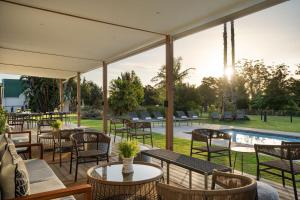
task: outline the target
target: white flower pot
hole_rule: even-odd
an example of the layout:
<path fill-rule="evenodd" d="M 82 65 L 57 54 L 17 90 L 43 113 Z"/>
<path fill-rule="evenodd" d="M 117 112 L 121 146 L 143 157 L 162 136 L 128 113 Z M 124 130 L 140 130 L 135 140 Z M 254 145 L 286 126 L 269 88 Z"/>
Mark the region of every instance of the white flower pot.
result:
<path fill-rule="evenodd" d="M 123 158 L 123 165 L 122 172 L 126 174 L 132 173 L 134 172 L 133 167 L 133 161 L 134 157 L 130 157 L 132 158 Z"/>

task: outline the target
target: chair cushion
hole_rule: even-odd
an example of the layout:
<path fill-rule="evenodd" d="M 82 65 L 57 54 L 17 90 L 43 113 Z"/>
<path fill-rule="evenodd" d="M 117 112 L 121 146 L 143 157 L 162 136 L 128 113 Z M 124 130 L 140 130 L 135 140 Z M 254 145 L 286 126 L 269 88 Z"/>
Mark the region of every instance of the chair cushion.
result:
<path fill-rule="evenodd" d="M 210 152 L 215 152 L 228 151 L 228 148 L 227 147 L 217 146 L 210 146 L 209 148 Z M 207 152 L 207 148 L 206 146 L 203 146 L 199 147 L 193 147 L 193 149 L 199 150 L 205 152 Z"/>
<path fill-rule="evenodd" d="M 276 190 L 276 189 L 265 183 L 258 181 L 257 182 L 257 194 L 258 200 L 279 200 L 279 196 L 277 191 Z"/>
<path fill-rule="evenodd" d="M 291 172 L 290 164 L 289 161 L 285 160 L 271 160 L 273 161 L 260 162 L 260 165 L 262 165 L 266 166 L 280 170 L 283 170 L 287 172 Z M 298 174 L 300 173 L 300 165 L 295 163 L 295 161 L 293 165 L 294 169 L 294 171 L 297 175 Z"/>
<path fill-rule="evenodd" d="M 106 153 L 100 150 L 87 150 L 85 151 L 79 151 L 79 157 L 91 157 L 100 156 L 104 156 L 105 154 Z"/>
<path fill-rule="evenodd" d="M 50 167 L 46 162 L 46 161 L 38 159 L 33 159 L 29 160 L 26 160 L 24 161 L 27 169 L 28 171 L 30 184 L 47 180 L 55 178 L 56 176 L 55 174 Z"/>

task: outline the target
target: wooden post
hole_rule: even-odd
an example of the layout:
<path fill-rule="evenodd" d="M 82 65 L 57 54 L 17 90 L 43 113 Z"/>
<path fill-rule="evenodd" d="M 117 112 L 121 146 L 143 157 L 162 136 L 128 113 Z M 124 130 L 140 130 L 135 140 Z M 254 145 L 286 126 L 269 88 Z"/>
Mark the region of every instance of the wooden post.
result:
<path fill-rule="evenodd" d="M 80 72 L 77 72 L 77 126 L 80 127 L 81 110 L 81 94 L 80 81 L 81 83 L 80 76 Z"/>
<path fill-rule="evenodd" d="M 63 81 L 61 78 L 59 81 L 59 89 L 60 103 L 60 112 L 63 112 L 64 99 L 63 86 Z"/>
<path fill-rule="evenodd" d="M 173 70 L 173 39 L 170 35 L 166 36 L 166 99 L 167 99 L 165 103 L 166 111 L 166 149 L 173 150 L 173 100 L 174 91 Z"/>
<path fill-rule="evenodd" d="M 103 77 L 103 117 L 102 115 L 103 119 L 103 131 L 106 135 L 107 133 L 107 122 L 108 106 L 107 89 L 107 63 L 105 62 L 103 62 L 103 75 L 102 73 Z"/>

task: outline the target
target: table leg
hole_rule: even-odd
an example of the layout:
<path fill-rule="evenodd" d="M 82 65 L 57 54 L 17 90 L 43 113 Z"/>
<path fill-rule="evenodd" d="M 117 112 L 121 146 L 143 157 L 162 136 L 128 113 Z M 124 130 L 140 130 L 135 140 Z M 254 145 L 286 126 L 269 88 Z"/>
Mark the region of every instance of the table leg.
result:
<path fill-rule="evenodd" d="M 241 152 L 241 163 L 242 167 L 241 165 L 242 172 L 242 176 L 243 174 L 243 152 Z"/>
<path fill-rule="evenodd" d="M 235 152 L 235 156 L 233 168 L 233 173 L 234 173 L 236 162 L 237 156 L 237 152 Z"/>
<path fill-rule="evenodd" d="M 208 175 L 206 172 L 204 175 L 204 181 L 205 189 L 208 189 Z"/>
<path fill-rule="evenodd" d="M 193 171 L 189 170 L 189 187 L 191 190 L 192 186 L 192 172 Z"/>
<path fill-rule="evenodd" d="M 169 184 L 169 163 L 167 163 L 167 184 Z"/>

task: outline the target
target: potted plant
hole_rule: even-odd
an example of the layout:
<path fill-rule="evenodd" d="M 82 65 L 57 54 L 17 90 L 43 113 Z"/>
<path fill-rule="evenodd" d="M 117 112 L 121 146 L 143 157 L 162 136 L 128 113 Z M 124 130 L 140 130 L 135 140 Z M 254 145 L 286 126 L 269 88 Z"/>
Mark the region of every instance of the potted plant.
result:
<path fill-rule="evenodd" d="M 53 122 L 52 121 L 51 125 L 50 125 L 53 130 L 53 135 L 56 139 L 57 138 L 59 131 L 61 129 L 63 122 L 61 120 L 57 120 Z"/>
<path fill-rule="evenodd" d="M 131 173 L 133 173 L 133 160 L 134 158 L 140 150 L 139 146 L 137 141 L 133 140 L 129 141 L 127 141 L 119 143 L 119 151 L 120 157 L 121 157 L 123 161 L 123 165 L 122 172 L 126 174 Z"/>
<path fill-rule="evenodd" d="M 2 134 L 6 132 L 8 128 L 7 123 L 7 114 L 3 108 L 1 106 L 0 109 L 0 134 Z"/>

